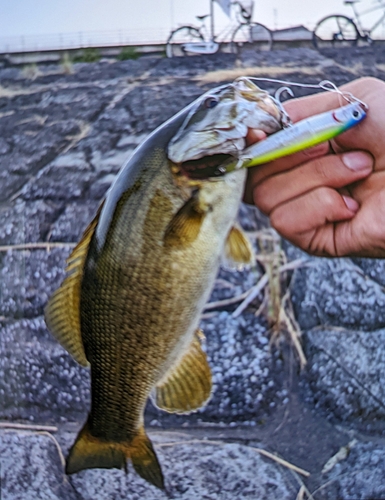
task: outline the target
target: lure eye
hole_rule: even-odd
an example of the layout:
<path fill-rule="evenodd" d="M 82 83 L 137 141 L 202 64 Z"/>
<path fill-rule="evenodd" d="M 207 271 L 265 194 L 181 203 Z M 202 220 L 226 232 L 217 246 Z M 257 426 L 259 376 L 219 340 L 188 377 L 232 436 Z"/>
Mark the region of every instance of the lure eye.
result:
<path fill-rule="evenodd" d="M 204 102 L 204 106 L 208 109 L 214 108 L 218 103 L 218 100 L 214 97 L 208 97 Z"/>
<path fill-rule="evenodd" d="M 354 118 L 358 118 L 360 115 L 360 114 L 356 109 L 352 114 Z"/>

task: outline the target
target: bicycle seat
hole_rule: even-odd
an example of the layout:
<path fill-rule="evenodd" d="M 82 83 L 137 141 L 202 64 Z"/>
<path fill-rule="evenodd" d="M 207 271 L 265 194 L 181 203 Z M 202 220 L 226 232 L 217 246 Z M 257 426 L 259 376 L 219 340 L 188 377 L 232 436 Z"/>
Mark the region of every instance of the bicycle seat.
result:
<path fill-rule="evenodd" d="M 210 14 L 206 14 L 208 15 L 198 16 L 196 16 L 197 19 L 201 21 L 203 21 L 205 18 L 210 16 Z"/>
<path fill-rule="evenodd" d="M 344 2 L 342 3 L 347 4 L 352 4 L 357 3 L 361 0 L 344 0 Z"/>

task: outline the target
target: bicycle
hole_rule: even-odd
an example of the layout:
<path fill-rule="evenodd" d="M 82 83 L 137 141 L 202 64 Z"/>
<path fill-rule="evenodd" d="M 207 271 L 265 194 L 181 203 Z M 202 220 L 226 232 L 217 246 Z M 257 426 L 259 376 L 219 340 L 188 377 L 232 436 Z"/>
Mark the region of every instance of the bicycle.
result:
<path fill-rule="evenodd" d="M 218 35 L 214 35 L 213 8 L 213 0 L 211 0 L 211 10 L 210 14 L 195 17 L 201 22 L 201 26 L 185 25 L 180 27 L 172 31 L 166 43 L 166 55 L 169 57 L 213 54 L 221 50 L 224 52 L 239 53 L 243 48 L 249 44 L 260 51 L 270 50 L 272 46 L 273 40 L 270 30 L 265 26 L 251 21 L 253 4 L 250 1 L 250 9 L 245 9 L 239 1 L 235 0 L 231 3 L 232 13 L 235 11 L 235 17 L 232 14 L 230 24 Z M 211 18 L 211 33 L 209 33 L 205 23 L 207 18 Z"/>
<path fill-rule="evenodd" d="M 355 3 L 361 0 L 344 0 L 344 4 L 349 5 L 352 9 L 354 14 L 353 18 L 340 14 L 330 15 L 323 18 L 318 22 L 313 32 L 313 44 L 317 49 L 333 47 L 349 47 L 358 45 L 360 43 L 369 45 L 373 43 L 374 39 L 372 35 L 375 31 L 385 20 L 385 0 L 377 0 L 379 5 L 358 13 Z M 380 9 L 384 10 L 379 19 L 374 23 L 370 29 L 364 29 L 361 20 L 361 16 Z"/>

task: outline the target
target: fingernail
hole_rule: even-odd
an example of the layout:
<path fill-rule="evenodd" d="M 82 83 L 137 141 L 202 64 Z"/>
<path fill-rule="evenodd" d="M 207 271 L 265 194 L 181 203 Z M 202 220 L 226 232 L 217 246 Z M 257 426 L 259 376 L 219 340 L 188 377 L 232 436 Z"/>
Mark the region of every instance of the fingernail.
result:
<path fill-rule="evenodd" d="M 362 171 L 371 169 L 373 160 L 367 153 L 357 151 L 355 152 L 349 152 L 342 155 L 342 160 L 346 167 L 354 171 Z"/>
<path fill-rule="evenodd" d="M 348 209 L 353 212 L 357 212 L 359 208 L 359 203 L 358 205 L 357 201 L 350 197 L 343 195 L 342 196 L 342 197 Z"/>

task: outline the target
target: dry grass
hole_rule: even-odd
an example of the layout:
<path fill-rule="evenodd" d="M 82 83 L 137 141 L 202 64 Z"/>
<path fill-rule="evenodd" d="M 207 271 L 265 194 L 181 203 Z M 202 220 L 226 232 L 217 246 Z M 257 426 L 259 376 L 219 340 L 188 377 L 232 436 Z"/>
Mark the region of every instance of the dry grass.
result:
<path fill-rule="evenodd" d="M 90 123 L 83 121 L 78 120 L 77 122 L 80 130 L 78 134 L 75 134 L 71 136 L 67 136 L 64 138 L 70 141 L 72 141 L 61 151 L 61 155 L 62 154 L 66 153 L 73 148 L 83 139 L 88 136 L 89 132 L 90 134 L 91 127 Z"/>
<path fill-rule="evenodd" d="M 237 318 L 249 307 L 254 308 L 255 315 L 265 314 L 269 323 L 272 343 L 279 344 L 282 340 L 286 336 L 297 354 L 302 369 L 307 363 L 301 344 L 301 330 L 295 318 L 290 296 L 290 288 L 282 286 L 287 276 L 287 272 L 310 264 L 303 258 L 288 262 L 285 254 L 281 247 L 281 238 L 273 229 L 264 229 L 260 231 L 248 232 L 249 237 L 254 238 L 258 249 L 254 259 L 263 267 L 265 271 L 256 284 L 241 294 L 225 299 L 207 303 L 204 311 L 214 311 L 220 308 L 240 303 L 232 314 L 232 318 Z M 252 303 L 262 295 L 258 308 Z M 216 313 L 205 313 L 203 317 L 208 318 Z"/>
<path fill-rule="evenodd" d="M 38 64 L 33 63 L 28 65 L 23 68 L 22 73 L 23 77 L 30 80 L 34 80 L 42 74 L 37 65 Z"/>
<path fill-rule="evenodd" d="M 14 250 L 18 251 L 22 251 L 35 250 L 45 249 L 49 251 L 53 248 L 74 248 L 76 245 L 76 243 L 56 242 L 37 242 L 35 243 L 16 244 L 6 245 L 0 246 L 0 252 L 14 251 Z"/>
<path fill-rule="evenodd" d="M 61 60 L 61 68 L 63 72 L 63 73 L 67 75 L 74 74 L 74 69 L 72 61 L 68 53 L 69 52 L 65 52 Z"/>
<path fill-rule="evenodd" d="M 290 287 L 284 293 L 282 283 L 286 280 L 286 271 L 307 265 L 306 261 L 299 259 L 298 261 L 288 262 L 285 254 L 281 247 L 281 239 L 277 233 L 271 229 L 254 232 L 258 249 L 256 260 L 261 264 L 265 271 L 264 275 L 260 281 L 256 286 L 256 293 L 249 296 L 245 305 L 241 304 L 233 314 L 233 316 L 239 315 L 242 310 L 264 289 L 264 297 L 256 313 L 256 316 L 263 312 L 266 316 L 271 329 L 271 343 L 279 344 L 284 336 L 288 337 L 289 342 L 294 348 L 299 360 L 302 369 L 306 364 L 306 359 L 301 344 L 301 331 L 294 314 L 290 297 Z"/>
<path fill-rule="evenodd" d="M 57 432 L 58 428 L 55 426 L 51 426 L 35 424 L 24 424 L 9 422 L 0 422 L 0 429 L 6 429 L 27 430 L 36 431 L 53 432 Z"/>
<path fill-rule="evenodd" d="M 273 78 L 281 77 L 285 75 L 294 73 L 295 72 L 299 72 L 304 75 L 313 76 L 317 76 L 323 79 L 323 73 L 317 69 L 312 68 L 294 67 L 277 67 L 273 66 L 271 67 L 265 66 L 267 67 L 247 67 L 243 68 L 239 67 L 227 70 L 220 70 L 208 72 L 204 75 L 196 76 L 194 79 L 202 84 L 217 83 L 230 80 L 230 81 L 242 76 L 266 77 Z"/>

